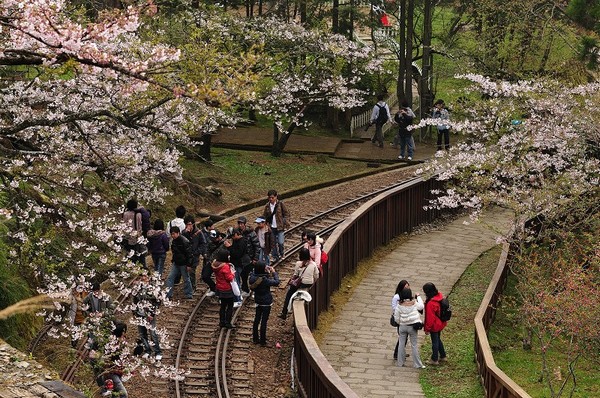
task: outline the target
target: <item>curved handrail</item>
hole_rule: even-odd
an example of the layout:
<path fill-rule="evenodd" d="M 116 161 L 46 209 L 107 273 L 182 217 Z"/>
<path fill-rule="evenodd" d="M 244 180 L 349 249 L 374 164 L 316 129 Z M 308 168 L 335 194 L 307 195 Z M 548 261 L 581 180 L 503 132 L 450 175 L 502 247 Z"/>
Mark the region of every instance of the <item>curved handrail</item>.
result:
<path fill-rule="evenodd" d="M 300 303 L 294 303 L 294 354 L 300 393 L 306 397 L 326 397 L 339 398 L 356 396 L 330 365 L 314 341 L 311 331 L 316 327 L 319 313 L 328 309 L 332 293 L 339 289 L 342 280 L 346 275 L 355 271 L 360 261 L 370 256 L 377 247 L 387 243 L 395 237 L 405 232 L 409 232 L 418 225 L 430 221 L 439 215 L 439 211 L 435 210 L 425 211 L 424 206 L 428 200 L 432 198 L 432 190 L 442 184 L 434 179 L 425 180 L 416 178 L 374 198 L 364 204 L 336 228 L 323 247 L 329 254 L 329 264 L 322 277 L 310 289 L 312 300 L 306 308 Z"/>
<path fill-rule="evenodd" d="M 508 276 L 508 270 L 507 261 L 510 255 L 510 244 L 504 243 L 502 253 L 497 268 L 485 294 L 474 320 L 475 326 L 475 358 L 482 385 L 488 397 L 521 398 L 532 398 L 524 390 L 501 370 L 496 366 L 491 348 L 487 337 L 487 333 L 494 319 L 499 298 L 505 287 Z"/>

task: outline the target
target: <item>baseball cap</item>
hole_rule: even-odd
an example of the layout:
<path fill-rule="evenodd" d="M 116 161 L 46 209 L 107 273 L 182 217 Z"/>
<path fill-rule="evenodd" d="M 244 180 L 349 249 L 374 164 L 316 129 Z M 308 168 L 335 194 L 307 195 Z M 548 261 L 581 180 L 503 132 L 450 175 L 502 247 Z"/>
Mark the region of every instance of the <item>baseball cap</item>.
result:
<path fill-rule="evenodd" d="M 238 223 L 242 223 L 246 224 L 247 222 L 247 218 L 243 216 L 240 216 L 237 220 Z"/>
<path fill-rule="evenodd" d="M 257 217 L 255 221 L 257 223 L 261 223 L 267 221 L 262 217 Z"/>

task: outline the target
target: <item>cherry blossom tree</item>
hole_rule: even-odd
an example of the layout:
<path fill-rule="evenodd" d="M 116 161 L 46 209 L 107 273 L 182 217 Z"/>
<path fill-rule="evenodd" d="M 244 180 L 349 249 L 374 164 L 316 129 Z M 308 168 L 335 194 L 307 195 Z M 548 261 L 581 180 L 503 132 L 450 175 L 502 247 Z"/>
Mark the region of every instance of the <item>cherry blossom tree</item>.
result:
<path fill-rule="evenodd" d="M 304 117 L 309 107 L 316 105 L 324 105 L 343 110 L 364 104 L 364 91 L 358 88 L 363 77 L 380 69 L 380 61 L 374 59 L 370 47 L 361 47 L 339 35 L 314 30 L 310 31 L 296 23 L 283 23 L 273 20 L 265 19 L 255 21 L 256 40 L 263 46 L 265 51 L 264 68 L 260 73 L 265 77 L 262 82 L 256 107 L 259 112 L 273 120 L 274 133 L 272 154 L 276 157 L 280 155 L 295 128 L 306 123 Z"/>
<path fill-rule="evenodd" d="M 56 324 L 50 334 L 82 336 L 91 331 L 70 327 L 64 318 L 66 301 L 72 288 L 79 284 L 90 288 L 90 280 L 107 277 L 117 291 L 127 295 L 132 289 L 128 283 L 141 269 L 129 260 L 133 253 L 124 253 L 120 244 L 127 231 L 121 220 L 124 202 L 134 196 L 143 203 L 160 203 L 168 193 L 161 182 L 166 178 L 181 179 L 180 148 L 193 145 L 189 137 L 199 129 L 214 130 L 227 116 L 220 105 L 232 102 L 234 96 L 223 78 L 220 86 L 209 89 L 198 73 L 193 80 L 181 72 L 181 50 L 155 41 L 144 40 L 144 19 L 154 16 L 157 7 L 150 2 L 140 6 L 102 12 L 92 22 L 69 8 L 69 2 L 61 0 L 5 0 L 0 3 L 0 64 L 2 75 L 12 77 L 0 80 L 0 214 L 9 230 L 10 260 L 37 282 L 40 292 L 53 298 L 55 311 L 40 311 L 47 320 Z M 111 325 L 89 324 L 96 336 L 110 332 Z M 180 377 L 177 369 L 161 368 L 160 376 Z M 156 282 L 157 297 L 165 298 Z M 128 306 L 122 306 L 121 311 L 128 312 Z"/>
<path fill-rule="evenodd" d="M 434 193 L 440 195 L 428 205 L 433 208 L 464 208 L 469 210 L 474 220 L 490 206 L 500 206 L 511 209 L 514 215 L 513 231 L 503 238 L 515 244 L 518 257 L 511 265 L 522 301 L 519 320 L 537 339 L 542 356 L 540 370 L 553 396 L 560 396 L 576 383 L 576 364 L 582 356 L 593 361 L 598 348 L 597 318 L 600 307 L 596 299 L 600 283 L 598 270 L 600 255 L 598 235 L 598 205 L 600 174 L 600 119 L 596 110 L 600 102 L 598 82 L 572 87 L 553 81 L 525 81 L 513 83 L 493 80 L 477 75 L 459 76 L 473 83 L 472 92 L 453 107 L 454 113 L 467 115 L 463 120 L 452 120 L 452 128 L 461 134 L 461 138 L 448 153 L 440 151 L 433 160 L 418 171 L 424 175 L 437 175 L 437 179 L 445 182 L 445 188 Z M 569 376 L 557 385 L 548 361 L 550 349 L 557 347 L 561 350 Z M 436 124 L 436 119 L 424 119 L 415 128 Z"/>

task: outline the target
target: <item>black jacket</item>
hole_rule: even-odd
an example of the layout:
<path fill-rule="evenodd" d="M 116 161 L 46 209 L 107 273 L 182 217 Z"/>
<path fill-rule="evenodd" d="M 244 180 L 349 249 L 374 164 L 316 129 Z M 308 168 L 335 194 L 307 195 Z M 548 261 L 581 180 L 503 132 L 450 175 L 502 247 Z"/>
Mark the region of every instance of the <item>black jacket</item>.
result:
<path fill-rule="evenodd" d="M 171 245 L 171 249 L 172 253 L 173 263 L 178 266 L 191 266 L 193 257 L 192 254 L 192 246 L 189 241 L 182 235 L 172 241 Z"/>
<path fill-rule="evenodd" d="M 254 292 L 254 300 L 257 305 L 271 305 L 273 302 L 273 297 L 270 288 L 272 286 L 279 286 L 280 280 L 277 272 L 273 271 L 270 275 L 268 274 L 256 274 L 252 271 L 249 276 L 249 286 Z"/>
<path fill-rule="evenodd" d="M 241 237 L 238 239 L 232 239 L 232 245 L 228 248 L 230 253 L 230 261 L 235 266 L 239 268 L 247 265 L 251 263 L 251 258 L 248 251 L 248 245 L 245 237 Z"/>

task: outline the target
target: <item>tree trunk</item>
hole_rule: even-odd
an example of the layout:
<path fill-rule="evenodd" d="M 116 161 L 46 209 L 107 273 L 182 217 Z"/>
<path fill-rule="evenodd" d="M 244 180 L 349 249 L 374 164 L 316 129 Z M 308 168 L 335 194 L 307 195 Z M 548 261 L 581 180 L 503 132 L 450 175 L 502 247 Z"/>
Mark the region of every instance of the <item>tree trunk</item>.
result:
<path fill-rule="evenodd" d="M 335 33 L 339 33 L 339 0 L 333 0 L 332 11 L 332 32 Z"/>
<path fill-rule="evenodd" d="M 273 139 L 271 155 L 275 157 L 280 157 L 281 153 L 279 149 L 279 129 L 276 123 L 274 121 L 273 126 Z"/>
<path fill-rule="evenodd" d="M 292 122 L 288 127 L 286 131 L 280 136 L 278 143 L 278 151 L 278 155 L 276 156 L 280 156 L 283 152 L 288 141 L 293 131 L 297 125 L 295 124 L 297 123 Z"/>
<path fill-rule="evenodd" d="M 406 67 L 407 69 L 406 60 L 406 0 L 401 0 L 399 4 L 400 9 L 399 16 L 399 37 L 398 58 L 399 64 L 397 76 L 397 83 L 396 94 L 399 102 L 406 98 L 404 81 L 406 76 Z"/>
<path fill-rule="evenodd" d="M 431 48 L 432 26 L 432 5 L 431 0 L 425 0 L 424 5 L 423 37 L 422 74 L 419 85 L 420 95 L 420 118 L 424 117 L 426 112 L 428 112 L 432 105 L 431 91 L 430 87 L 431 77 Z M 423 129 L 422 134 L 425 132 Z"/>
<path fill-rule="evenodd" d="M 212 160 L 211 157 L 211 152 L 212 134 L 203 134 L 201 137 L 202 144 L 197 146 L 198 150 L 198 155 L 203 161 L 208 162 Z"/>
<path fill-rule="evenodd" d="M 415 7 L 414 0 L 408 0 L 407 14 L 406 31 L 405 71 L 404 88 L 405 95 L 404 100 L 412 107 L 413 98 L 412 95 L 412 67 L 413 47 L 414 25 L 414 9 Z M 425 0 L 426 2 L 431 0 Z"/>

